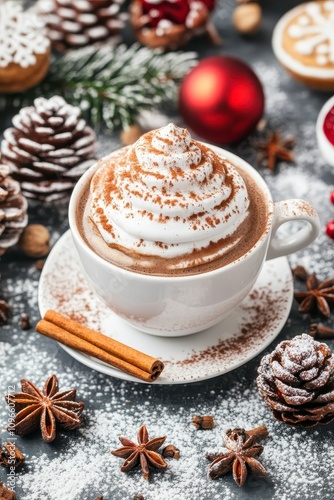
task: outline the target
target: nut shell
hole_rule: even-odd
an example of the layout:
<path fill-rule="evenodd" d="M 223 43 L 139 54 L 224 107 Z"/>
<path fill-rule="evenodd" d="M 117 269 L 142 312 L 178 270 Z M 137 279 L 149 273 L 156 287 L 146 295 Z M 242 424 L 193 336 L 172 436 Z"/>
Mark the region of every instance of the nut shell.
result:
<path fill-rule="evenodd" d="M 260 6 L 256 3 L 246 3 L 248 4 L 243 4 L 236 7 L 233 14 L 233 24 L 235 28 L 239 33 L 247 35 L 252 34 L 257 32 L 260 27 L 262 20 L 262 11 Z"/>
<path fill-rule="evenodd" d="M 121 131 L 120 138 L 123 145 L 126 146 L 132 145 L 134 143 L 140 138 L 143 133 L 142 129 L 137 125 L 132 125 Z"/>
<path fill-rule="evenodd" d="M 45 226 L 38 224 L 31 224 L 26 227 L 22 234 L 18 243 L 19 248 L 23 253 L 29 257 L 36 258 L 43 257 L 47 255 L 50 249 L 50 234 L 48 230 Z"/>

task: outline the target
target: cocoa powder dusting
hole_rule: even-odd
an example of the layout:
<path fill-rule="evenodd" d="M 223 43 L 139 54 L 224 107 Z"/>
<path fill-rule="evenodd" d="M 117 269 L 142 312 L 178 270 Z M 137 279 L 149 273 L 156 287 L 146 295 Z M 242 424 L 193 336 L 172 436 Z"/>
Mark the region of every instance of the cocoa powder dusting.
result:
<path fill-rule="evenodd" d="M 248 305 L 242 305 L 241 307 L 247 318 L 247 321 L 243 318 L 239 327 L 239 332 L 235 333 L 234 337 L 220 341 L 215 345 L 209 347 L 204 350 L 195 353 L 181 362 L 175 362 L 180 366 L 193 365 L 198 363 L 205 364 L 219 363 L 224 364 L 234 357 L 243 357 L 243 353 L 262 343 L 267 336 L 269 331 L 273 330 L 282 314 L 281 309 L 289 300 L 289 290 L 287 289 L 279 292 L 271 290 L 268 286 L 264 288 L 254 290 L 249 296 Z"/>
<path fill-rule="evenodd" d="M 68 283 L 66 287 L 61 286 L 61 282 L 55 281 L 55 276 L 50 274 L 45 277 L 45 285 L 47 288 L 52 301 L 53 301 L 52 308 L 60 312 L 71 319 L 83 325 L 100 330 L 102 314 L 95 305 L 96 299 L 94 293 L 88 289 L 86 281 L 82 275 L 78 275 L 76 282 Z"/>

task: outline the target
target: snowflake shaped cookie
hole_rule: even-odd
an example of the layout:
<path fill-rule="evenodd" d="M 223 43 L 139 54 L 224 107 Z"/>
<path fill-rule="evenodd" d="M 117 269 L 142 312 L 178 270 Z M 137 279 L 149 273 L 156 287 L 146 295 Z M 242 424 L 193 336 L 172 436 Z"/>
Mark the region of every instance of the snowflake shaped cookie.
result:
<path fill-rule="evenodd" d="M 16 3 L 12 2 L 6 2 L 0 5 L 0 68 L 6 68 L 12 63 L 17 64 L 23 68 L 27 68 L 36 64 L 36 54 L 44 54 L 49 50 L 50 43 L 44 32 L 44 23 L 35 15 L 28 12 L 23 12 L 22 7 Z"/>
<path fill-rule="evenodd" d="M 305 7 L 305 13 L 301 14 L 289 28 L 288 33 L 290 37 L 297 40 L 294 46 L 295 50 L 302 55 L 310 55 L 314 54 L 317 63 L 322 66 L 330 63 L 334 63 L 334 1 L 326 1 L 323 5 L 323 10 L 319 4 L 311 3 Z"/>
<path fill-rule="evenodd" d="M 287 12 L 280 20 L 274 29 L 273 38 L 273 48 L 276 56 L 284 68 L 296 78 L 304 83 L 321 90 L 334 90 L 334 0 L 320 0 L 304 3 Z"/>

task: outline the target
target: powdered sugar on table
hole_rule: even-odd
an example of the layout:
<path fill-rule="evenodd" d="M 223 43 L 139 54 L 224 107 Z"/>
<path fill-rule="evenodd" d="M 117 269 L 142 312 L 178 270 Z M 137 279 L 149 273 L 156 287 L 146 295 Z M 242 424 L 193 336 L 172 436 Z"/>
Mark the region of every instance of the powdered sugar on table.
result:
<path fill-rule="evenodd" d="M 257 393 L 255 378 L 260 356 L 237 370 L 215 379 L 194 384 L 167 386 L 145 385 L 121 381 L 86 368 L 65 353 L 57 344 L 30 331 L 24 333 L 17 326 L 21 312 L 29 313 L 33 322 L 38 321 L 37 288 L 40 274 L 31 262 L 14 253 L 2 259 L 1 279 L 2 297 L 9 300 L 13 313 L 10 325 L 2 328 L 0 342 L 0 383 L 3 393 L 13 384 L 18 392 L 20 378 L 30 379 L 41 387 L 49 374 L 57 373 L 61 390 L 77 386 L 79 400 L 86 403 L 84 427 L 74 432 L 60 431 L 56 441 L 51 445 L 43 442 L 38 433 L 17 440 L 16 444 L 26 455 L 26 462 L 17 473 L 16 492 L 20 500 L 91 500 L 103 494 L 105 500 L 131 500 L 136 493 L 141 493 L 146 500 L 169 500 L 173 498 L 184 500 L 244 500 L 260 499 L 267 500 L 331 500 L 333 496 L 334 472 L 334 440 L 333 425 L 306 430 L 293 429 L 282 423 L 276 423 Z M 280 164 L 276 174 L 260 169 L 276 200 L 292 197 L 306 198 L 317 208 L 323 226 L 334 217 L 334 209 L 328 197 L 334 187 L 333 170 L 322 158 L 316 144 L 315 125 L 317 114 L 326 98 L 293 83 L 273 60 L 269 49 L 255 51 L 248 60 L 256 59 L 254 66 L 264 85 L 267 98 L 266 115 L 269 127 L 296 136 L 296 165 Z M 268 425 L 269 434 L 261 460 L 268 471 L 268 478 L 260 479 L 250 476 L 244 489 L 238 489 L 230 475 L 214 481 L 208 479 L 205 452 L 222 449 L 222 432 L 230 427 L 243 426 L 248 429 L 261 424 Z M 166 443 L 172 443 L 180 449 L 181 460 L 168 460 L 169 467 L 165 473 L 154 472 L 149 483 L 142 479 L 140 470 L 125 474 L 120 472 L 121 460 L 111 455 L 110 451 L 119 447 L 118 436 L 122 435 L 134 439 L 139 428 L 145 422 L 151 437 L 167 435 Z M 319 280 L 333 277 L 333 242 L 323 232 L 309 248 L 290 256 L 292 266 L 299 264 L 318 274 Z M 64 207 L 35 208 L 30 222 L 43 220 L 54 229 L 53 241 L 67 229 L 66 211 Z M 266 352 L 271 351 L 278 342 L 306 331 L 311 318 L 299 314 L 295 303 L 291 315 L 280 336 Z M 196 431 L 190 420 L 196 415 L 213 415 L 217 424 L 212 431 Z M 9 411 L 1 397 L 0 409 L 1 425 L 0 442 L 7 442 L 9 435 L 5 429 Z M 254 149 L 247 140 L 235 152 L 255 165 Z M 100 157 L 118 146 L 115 139 L 102 135 Z M 233 36 L 229 30 L 229 19 L 223 18 L 227 50 L 232 49 Z M 259 41 L 242 42 L 235 38 L 235 47 L 260 47 Z M 0 480 L 7 481 L 4 468 L 0 473 Z M 333 351 L 334 341 L 327 341 Z"/>

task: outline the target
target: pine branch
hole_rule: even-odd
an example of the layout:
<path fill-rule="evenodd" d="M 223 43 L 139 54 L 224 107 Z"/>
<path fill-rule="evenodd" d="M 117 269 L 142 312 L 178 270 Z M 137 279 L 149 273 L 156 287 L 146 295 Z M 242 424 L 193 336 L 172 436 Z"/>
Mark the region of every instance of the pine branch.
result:
<path fill-rule="evenodd" d="M 164 54 L 159 50 L 154 50 L 135 44 L 128 48 L 123 44 L 115 48 L 105 47 L 98 48 L 90 47 L 69 52 L 54 61 L 45 80 L 37 87 L 25 93 L 10 97 L 6 95 L 6 104 L 16 107 L 31 104 L 34 98 L 41 95 L 47 97 L 58 94 L 63 96 L 67 102 L 80 106 L 86 119 L 96 126 L 105 127 L 112 130 L 120 126 L 124 128 L 133 123 L 141 110 L 159 106 L 175 101 L 177 96 L 178 86 L 184 76 L 196 63 L 196 54 L 192 52 L 172 52 Z"/>

